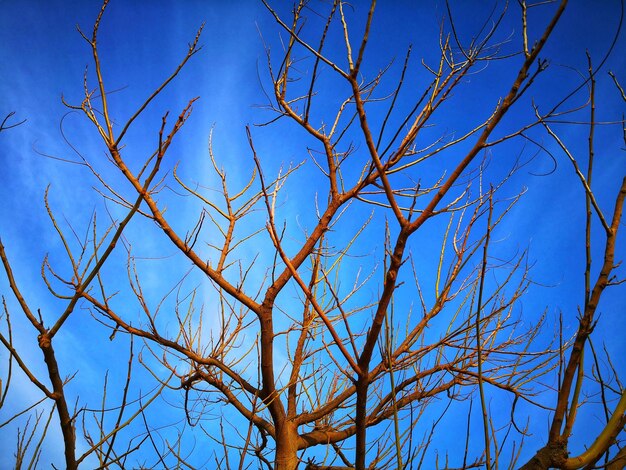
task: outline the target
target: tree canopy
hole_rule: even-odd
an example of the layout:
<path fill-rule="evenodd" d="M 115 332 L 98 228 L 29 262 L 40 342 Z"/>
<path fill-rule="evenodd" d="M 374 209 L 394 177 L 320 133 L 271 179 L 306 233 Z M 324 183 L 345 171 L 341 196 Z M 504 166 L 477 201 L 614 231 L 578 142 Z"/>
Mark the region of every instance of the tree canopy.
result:
<path fill-rule="evenodd" d="M 500 468 L 624 468 L 626 411 L 624 321 L 623 206 L 626 197 L 624 60 L 621 53 L 623 4 L 439 2 L 376 4 L 307 1 L 228 4 L 131 4 L 105 1 L 60 10 L 60 4 L 2 7 L 2 56 L 0 154 L 3 158 L 0 257 L 3 266 L 0 389 L 1 466 L 75 468 Z"/>

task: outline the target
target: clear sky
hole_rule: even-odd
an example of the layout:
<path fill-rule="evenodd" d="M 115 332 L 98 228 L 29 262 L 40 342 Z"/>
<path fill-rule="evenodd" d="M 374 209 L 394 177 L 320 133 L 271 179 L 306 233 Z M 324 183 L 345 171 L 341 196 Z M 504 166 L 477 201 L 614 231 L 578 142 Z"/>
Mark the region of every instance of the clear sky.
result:
<path fill-rule="evenodd" d="M 75 29 L 77 24 L 89 37 L 101 4 L 97 1 L 1 1 L 0 6 L 0 118 L 14 110 L 16 121 L 26 120 L 23 124 L 0 134 L 0 236 L 30 303 L 52 318 L 60 303 L 51 298 L 40 276 L 41 263 L 47 253 L 52 263 L 63 263 L 63 247 L 46 215 L 43 196 L 49 184 L 49 202 L 60 222 L 83 236 L 95 209 L 102 223 L 121 214 L 114 205 L 105 205 L 96 190 L 100 183 L 83 167 L 59 160 L 77 160 L 78 153 L 89 159 L 105 178 L 115 178 L 96 131 L 79 112 L 68 113 L 60 98 L 77 105 L 83 98 L 83 78 L 86 69 L 90 88 L 95 86 L 90 48 Z M 123 123 L 177 65 L 201 24 L 205 23 L 200 50 L 127 136 L 128 159 L 136 168 L 154 145 L 163 113 L 176 117 L 190 99 L 200 97 L 168 157 L 167 170 L 180 160 L 180 177 L 217 189 L 218 180 L 211 176 L 206 144 L 212 128 L 216 157 L 226 169 L 234 187 L 244 185 L 253 166 L 244 126 L 270 121 L 275 116 L 265 108 L 271 90 L 264 43 L 277 63 L 285 35 L 261 3 L 254 1 L 191 1 L 181 2 L 112 0 L 103 18 L 99 37 L 100 57 L 115 119 Z M 577 307 L 583 298 L 584 242 L 584 196 L 569 161 L 545 135 L 533 129 L 530 134 L 543 142 L 553 157 L 520 140 L 491 151 L 489 177 L 507 172 L 517 155 L 531 162 L 516 174 L 503 190 L 502 197 L 511 197 L 524 189 L 527 193 L 495 233 L 494 257 L 508 258 L 528 247 L 533 283 L 518 309 L 533 323 L 544 310 L 547 314 L 546 338 L 552 336 L 559 312 L 563 312 L 566 336 L 574 332 Z M 541 56 L 551 61 L 548 69 L 495 138 L 532 120 L 532 101 L 545 111 L 579 86 L 587 68 L 586 50 L 598 65 L 609 51 L 620 21 L 619 1 L 577 1 L 571 3 Z M 407 88 L 421 94 L 426 79 L 419 59 L 431 64 L 437 60 L 440 24 L 447 14 L 444 2 L 398 1 L 379 4 L 364 61 L 370 76 L 394 60 L 379 95 L 392 91 L 409 43 L 414 47 Z M 327 190 L 305 147 L 311 143 L 297 126 L 282 121 L 266 127 L 251 127 L 266 173 L 305 161 L 305 166 L 291 178 L 280 201 L 281 220 L 287 220 L 294 245 L 314 221 L 315 195 Z M 111 368 L 111 381 L 117 383 L 125 373 L 128 341 L 111 342 L 87 309 L 78 309 L 56 346 L 62 366 L 68 375 L 78 371 L 69 394 L 96 409 L 101 403 L 90 401 L 91 392 L 102 388 L 104 369 Z M 468 78 L 439 117 L 437 131 L 463 133 L 481 116 L 486 115 L 507 89 L 513 69 L 496 61 Z M 610 210 L 626 167 L 620 126 L 608 125 L 597 128 L 594 186 L 599 203 Z M 623 285 L 616 287 L 603 299 L 598 348 L 603 342 L 624 378 L 626 290 Z M 598 121 L 614 122 L 622 118 L 625 107 L 606 72 L 611 71 L 626 85 L 623 31 L 614 50 L 597 74 Z M 40 352 L 34 346 L 32 333 L 11 298 L 4 274 L 0 275 L 0 289 L 12 307 L 13 334 L 34 371 L 45 374 Z M 138 256 L 169 259 L 175 252 L 145 220 L 128 230 Z M 492 8 L 492 2 L 451 1 L 459 36 L 469 40 Z M 168 265 L 168 271 L 150 270 L 145 274 L 146 291 L 159 295 L 190 267 L 182 259 Z M 0 414 L 0 424 L 15 411 L 41 398 L 38 390 L 16 374 L 14 392 Z M 517 2 L 513 2 L 497 37 L 503 51 L 518 49 L 519 20 Z M 198 206 L 166 190 L 168 210 L 176 224 L 185 228 L 197 215 Z M 330 110 L 345 90 L 333 88 L 330 70 L 321 75 L 329 83 L 313 112 L 314 119 L 328 124 L 334 116 Z M 586 127 L 554 125 L 576 154 L 586 156 Z M 17 427 L 11 425 L 0 428 L 0 469 L 11 465 Z M 439 225 L 413 247 L 426 265 L 437 260 Z M 548 414 L 529 415 L 535 426 L 525 445 L 526 457 L 543 444 Z M 123 254 L 109 269 L 111 289 L 127 290 Z M 381 260 L 381 243 L 362 244 L 364 270 L 374 269 Z M 56 427 L 46 441 L 42 465 L 61 461 Z M 135 392 L 148 393 L 156 384 L 137 364 Z M 545 25 L 547 6 L 530 16 L 532 38 Z M 458 439 L 439 438 L 439 456 L 449 448 L 451 458 L 461 450 Z M 330 38 L 328 54 L 344 66 L 340 36 Z M 366 12 L 365 5 L 355 1 L 353 16 L 358 31 Z M 163 414 L 154 416 L 154 426 L 179 421 L 182 416 Z M 585 103 L 585 86 L 562 109 L 570 109 Z M 441 166 L 416 176 L 428 184 L 440 176 Z M 311 12 L 311 26 L 304 33 L 313 40 L 319 30 L 319 18 Z M 581 429 L 593 429 L 598 420 L 594 414 L 582 418 Z M 281 15 L 288 19 L 290 2 L 273 2 Z M 0 376 L 6 375 L 7 351 L 0 350 Z M 257 254 L 254 246 L 245 246 L 239 255 L 251 259 Z M 586 441 L 585 430 L 573 434 L 579 450 Z M 355 209 L 354 219 L 362 222 L 371 209 Z M 214 305 L 209 286 L 204 286 L 208 310 Z M 586 110 L 570 118 L 581 123 L 589 118 Z M 180 394 L 173 392 L 168 397 L 177 407 L 181 405 Z M 617 259 L 623 259 L 626 245 L 621 237 Z M 467 408 L 460 408 L 458 419 L 465 425 Z M 383 109 L 371 111 L 375 121 L 382 119 Z M 424 277 L 431 283 L 432 269 L 424 267 Z M 311 8 L 325 10 L 324 3 L 312 2 Z M 312 65 L 310 60 L 301 63 L 303 74 Z M 211 468 L 201 456 L 194 464 Z M 208 445 L 200 439 L 187 447 Z M 553 375 L 545 381 L 549 387 L 555 384 Z M 376 224 L 385 220 L 377 213 Z"/>

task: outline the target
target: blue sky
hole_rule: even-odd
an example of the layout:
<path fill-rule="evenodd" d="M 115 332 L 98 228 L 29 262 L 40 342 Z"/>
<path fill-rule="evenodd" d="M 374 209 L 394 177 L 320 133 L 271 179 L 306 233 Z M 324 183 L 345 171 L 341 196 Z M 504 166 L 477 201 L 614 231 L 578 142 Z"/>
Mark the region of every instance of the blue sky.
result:
<path fill-rule="evenodd" d="M 207 140 L 212 128 L 215 156 L 225 168 L 233 189 L 243 187 L 253 166 L 244 126 L 272 120 L 263 91 L 271 92 L 263 43 L 269 45 L 275 63 L 286 37 L 259 1 L 112 2 L 106 10 L 99 35 L 100 55 L 114 118 L 123 123 L 178 63 L 203 22 L 202 48 L 126 137 L 130 166 L 137 168 L 154 145 L 163 113 L 176 117 L 190 99 L 199 96 L 191 116 L 169 153 L 168 170 L 178 161 L 181 178 L 213 188 L 219 187 L 207 156 Z M 85 168 L 40 155 L 73 160 L 77 157 L 60 130 L 75 149 L 91 161 L 105 178 L 116 178 L 95 129 L 79 113 L 68 113 L 60 98 L 79 105 L 86 65 L 91 86 L 95 86 L 90 49 L 75 30 L 77 23 L 88 36 L 100 7 L 98 1 L 4 1 L 0 2 L 0 117 L 15 110 L 15 119 L 27 122 L 0 135 L 0 233 L 17 277 L 30 302 L 52 318 L 60 303 L 51 298 L 40 278 L 41 261 L 47 253 L 52 263 L 63 263 L 62 247 L 45 212 L 43 194 L 49 184 L 49 200 L 58 219 L 84 234 L 95 209 L 102 224 L 121 213 L 114 205 L 104 205 L 100 196 L 91 188 L 99 184 Z M 563 312 L 566 335 L 574 332 L 577 305 L 582 299 L 584 196 L 569 162 L 537 128 L 531 132 L 555 155 L 556 161 L 541 152 L 509 181 L 501 194 L 508 198 L 523 190 L 527 192 L 494 234 L 494 257 L 508 258 L 528 248 L 534 282 L 518 310 L 531 323 L 545 310 L 548 316 L 547 337 L 551 336 L 559 312 Z M 531 100 L 545 111 L 578 86 L 586 69 L 585 49 L 598 65 L 608 50 L 619 23 L 620 7 L 618 1 L 573 1 L 541 56 L 550 59 L 550 66 L 495 137 L 532 120 Z M 420 92 L 426 80 L 418 60 L 437 61 L 440 20 L 447 15 L 444 2 L 404 2 L 378 5 L 364 69 L 372 75 L 395 59 L 380 94 L 393 89 L 408 43 L 413 44 L 413 58 L 407 84 Z M 287 222 L 294 248 L 314 222 L 314 198 L 326 189 L 304 146 L 312 144 L 302 130 L 284 120 L 267 127 L 251 127 L 267 175 L 304 161 L 306 165 L 292 176 L 280 199 L 280 217 Z M 128 341 L 111 342 L 86 309 L 78 309 L 64 329 L 56 348 L 67 373 L 80 372 L 71 384 L 71 394 L 97 408 L 100 392 L 94 402 L 90 394 L 102 384 L 104 370 L 110 367 L 112 384 L 122 379 L 126 371 L 109 365 L 126 363 Z M 466 80 L 443 112 L 433 133 L 466 131 L 481 116 L 486 116 L 506 90 L 515 69 L 496 61 Z M 162 259 L 145 262 L 144 288 L 158 296 L 190 268 L 147 222 L 139 219 L 129 230 L 136 256 Z M 609 208 L 626 169 L 619 126 L 598 127 L 594 185 L 600 205 Z M 597 75 L 597 104 L 599 121 L 619 121 L 625 108 L 606 73 L 611 70 L 626 84 L 626 62 L 618 45 L 625 43 L 622 31 L 617 47 Z M 614 331 L 626 331 L 624 286 L 616 286 L 603 300 L 598 346 L 603 340 L 614 358 L 625 357 L 626 341 Z M 356 250 L 362 256 L 349 267 L 350 276 L 380 268 L 383 215 L 376 213 L 375 223 Z M 538 149 L 519 140 L 490 151 L 488 173 L 494 180 L 508 170 L 517 155 L 528 160 Z M 469 39 L 491 7 L 491 3 L 458 1 L 451 5 L 460 36 Z M 430 285 L 444 221 L 420 235 L 413 249 L 420 258 L 426 285 Z M 45 373 L 39 351 L 32 346 L 33 334 L 13 304 L 14 333 L 34 371 Z M 184 230 L 200 211 L 198 203 L 167 193 L 163 196 L 174 225 Z M 335 101 L 343 98 L 345 89 L 332 85 L 332 75 L 326 70 L 320 82 L 329 81 L 313 111 L 314 119 L 329 123 Z M 16 394 L 0 413 L 2 423 L 10 412 L 38 399 L 38 394 L 22 377 L 15 377 Z M 518 47 L 519 15 L 514 4 L 496 39 L 502 41 L 503 52 Z M 582 125 L 554 125 L 576 154 L 585 156 L 587 128 Z M 113 290 L 127 291 L 123 252 L 106 269 Z M 15 427 L 0 428 L 0 468 L 12 461 Z M 541 445 L 548 414 L 537 412 L 535 436 L 526 440 L 526 456 Z M 144 393 L 155 388 L 154 379 L 137 365 L 133 392 Z M 193 273 L 185 289 L 201 285 L 207 311 L 216 307 L 210 286 Z M 347 231 L 367 219 L 372 209 L 359 207 L 339 227 Z M 42 463 L 59 460 L 56 428 L 46 442 Z M 345 66 L 339 37 L 329 39 L 329 55 Z M 426 169 L 419 177 L 432 185 L 446 165 Z M 546 15 L 532 12 L 531 37 L 545 25 Z M 245 245 L 239 252 L 240 258 L 251 260 L 263 246 Z M 459 443 L 440 438 L 439 454 L 448 449 L 452 458 Z M 355 3 L 355 32 L 361 27 L 366 7 Z M 315 38 L 321 21 L 312 14 L 306 37 Z M 180 415 L 154 415 L 154 424 L 180 421 Z M 597 415 L 583 416 L 582 429 L 593 429 Z M 584 104 L 584 92 L 574 95 L 565 107 Z M 577 432 L 573 441 L 579 450 L 586 441 L 585 431 Z M 372 107 L 372 120 L 380 122 L 384 108 Z M 277 1 L 276 9 L 288 18 L 289 6 Z M 0 351 L 0 372 L 5 375 L 6 351 Z M 166 399 L 180 406 L 180 395 L 173 391 Z M 1 277 L 0 292 L 9 297 L 5 277 Z M 621 238 L 617 259 L 622 259 L 626 245 Z M 271 256 L 261 252 L 260 264 L 271 262 Z M 405 307 L 412 302 L 409 295 L 399 298 Z M 573 120 L 584 121 L 588 114 L 573 114 Z M 623 359 L 613 364 L 625 374 Z M 211 467 L 200 457 L 195 465 Z M 301 62 L 304 74 L 311 60 Z M 262 269 L 252 281 L 261 282 Z M 545 381 L 554 386 L 554 376 Z"/>

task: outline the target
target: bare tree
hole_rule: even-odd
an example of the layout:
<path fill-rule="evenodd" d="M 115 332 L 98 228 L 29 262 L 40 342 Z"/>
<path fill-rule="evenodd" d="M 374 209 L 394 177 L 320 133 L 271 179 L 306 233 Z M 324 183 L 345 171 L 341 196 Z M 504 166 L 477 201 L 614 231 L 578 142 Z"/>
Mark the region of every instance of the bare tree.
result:
<path fill-rule="evenodd" d="M 62 309 L 52 322 L 52 326 L 48 327 L 40 310 L 32 308 L 19 287 L 4 246 L 0 239 L 0 256 L 10 288 L 24 317 L 36 331 L 36 344 L 42 352 L 49 383 L 36 372 L 23 356 L 26 348 L 20 353 L 15 344 L 10 311 L 6 298 L 2 297 L 3 315 L 6 325 L 6 334 L 0 332 L 0 341 L 8 353 L 8 365 L 5 380 L 0 379 L 0 409 L 6 403 L 12 380 L 14 368 L 19 368 L 33 385 L 41 391 L 43 398 L 25 409 L 12 413 L 0 423 L 0 429 L 5 428 L 18 418 L 35 410 L 34 414 L 29 417 L 24 427 L 17 429 L 16 468 L 37 466 L 42 455 L 42 444 L 47 435 L 52 418 L 56 413 L 62 437 L 66 468 L 73 469 L 94 453 L 101 467 L 123 464 L 128 456 L 138 449 L 145 438 L 131 439 L 121 444 L 127 448 L 120 450 L 115 438 L 160 394 L 160 389 L 143 397 L 139 404 L 134 400 L 129 404 L 129 392 L 134 360 L 133 340 L 130 336 L 129 359 L 125 382 L 121 391 L 121 401 L 112 406 L 107 403 L 107 393 L 111 393 L 107 386 L 106 373 L 101 397 L 102 409 L 95 409 L 73 406 L 65 393 L 74 376 L 64 377 L 58 362 L 53 343 L 64 324 L 75 311 L 82 294 L 100 274 L 103 265 L 112 252 L 125 226 L 133 216 L 137 208 L 130 210 L 124 222 L 109 226 L 102 237 L 95 236 L 96 231 L 95 218 L 91 227 L 94 237 L 89 239 L 89 232 L 83 240 L 79 240 L 80 252 L 72 252 L 67 239 L 56 220 L 48 204 L 46 190 L 46 208 L 53 225 L 67 250 L 68 259 L 72 269 L 71 278 L 65 280 L 53 270 L 47 259 L 42 264 L 43 279 L 52 294 L 62 301 Z M 76 425 L 82 421 L 87 450 L 77 456 Z M 21 125 L 25 120 L 12 124 L 8 123 L 15 113 L 9 113 L 3 121 L 0 132 Z M 70 290 L 69 296 L 51 286 L 50 275 Z M 93 420 L 96 429 L 95 434 L 86 422 Z M 41 407 L 48 402 L 52 402 L 47 411 Z M 113 425 L 109 425 L 109 415 L 113 415 Z M 48 418 L 42 421 L 47 412 Z"/>
<path fill-rule="evenodd" d="M 168 151 L 192 113 L 195 97 L 172 119 L 165 113 L 151 154 L 140 156 L 124 145 L 130 130 L 199 49 L 200 30 L 178 67 L 121 125 L 103 75 L 97 40 L 106 0 L 90 35 L 81 33 L 93 53 L 95 90 L 85 81 L 83 102 L 66 106 L 85 115 L 104 144 L 116 176 L 107 176 L 81 154 L 79 161 L 99 181 L 102 198 L 115 205 L 109 226 L 101 233 L 94 217 L 84 238 L 72 243 L 46 207 L 67 254 L 68 277 L 46 260 L 41 271 L 51 293 L 66 304 L 60 314 L 46 324 L 23 297 L 2 244 L 0 252 L 10 287 L 24 316 L 37 331 L 51 385 L 34 375 L 12 343 L 10 310 L 5 307 L 8 334 L 0 337 L 11 359 L 55 406 L 63 438 L 67 468 L 74 468 L 95 452 L 101 467 L 116 465 L 143 445 L 154 453 L 154 467 L 187 464 L 186 454 L 169 441 L 160 446 L 153 427 L 127 441 L 123 451 L 113 451 L 119 432 L 137 416 L 147 420 L 147 404 L 166 388 L 183 395 L 182 420 L 223 447 L 210 466 L 242 469 L 254 462 L 267 468 L 420 468 L 425 463 L 446 418 L 470 402 L 461 430 L 463 454 L 436 466 L 462 468 L 515 466 L 532 427 L 515 419 L 521 405 L 552 413 L 545 446 L 522 468 L 589 468 L 603 458 L 607 468 L 622 468 L 625 456 L 617 442 L 626 422 L 626 394 L 612 365 L 607 370 L 590 341 L 604 289 L 617 283 L 616 241 L 626 190 L 625 177 L 610 207 L 596 198 L 592 186 L 594 148 L 596 71 L 591 65 L 582 85 L 545 109 L 531 94 L 549 64 L 540 56 L 565 11 L 567 2 L 518 3 L 521 33 L 509 42 L 502 27 L 509 8 L 491 15 L 469 40 L 457 29 L 450 5 L 440 35 L 436 62 L 422 59 L 420 92 L 409 75 L 414 68 L 410 48 L 396 74 L 392 65 L 376 70 L 366 65 L 376 1 L 359 23 L 347 4 L 337 0 L 310 20 L 308 1 L 296 4 L 289 19 L 264 2 L 285 38 L 279 57 L 267 47 L 269 121 L 245 128 L 251 171 L 243 186 L 231 180 L 209 140 L 209 157 L 219 187 L 217 193 L 179 175 L 186 165 L 168 160 Z M 585 293 L 577 332 L 571 340 L 551 328 L 544 315 L 527 322 L 518 305 L 530 286 L 530 260 L 526 251 L 512 255 L 494 245 L 494 238 L 523 195 L 509 187 L 527 161 L 494 154 L 515 140 L 549 152 L 536 133 L 551 139 L 572 164 L 586 201 Z M 57 366 L 52 342 L 80 304 L 89 306 L 95 318 L 111 329 L 111 339 L 130 337 L 129 375 L 133 362 L 132 342 L 144 341 L 143 363 L 159 382 L 152 394 L 133 403 L 137 409 L 126 418 L 130 377 L 124 386 L 114 425 L 105 430 L 104 417 L 98 423 L 99 439 L 84 427 L 89 450 L 77 458 L 75 424 L 86 409 L 71 410 L 64 393 L 69 384 Z M 495 98 L 451 132 L 438 126 L 476 73 L 495 63 L 508 63 L 511 81 L 495 83 Z M 161 235 L 190 270 L 158 299 L 146 292 L 145 277 L 159 267 L 158 253 L 135 255 L 142 241 L 127 229 L 132 222 Z M 570 456 L 568 447 L 585 383 L 599 392 L 607 423 L 582 455 Z M 272 126 L 300 133 L 307 160 L 284 167 L 273 166 L 278 148 L 259 143 L 258 135 Z M 590 109 L 586 170 L 557 130 L 583 109 Z M 296 191 L 299 176 L 316 181 L 316 193 L 299 207 L 301 223 L 290 220 L 283 195 Z M 191 196 L 198 218 L 188 226 L 166 209 L 170 194 Z M 124 256 L 128 280 L 123 293 L 104 268 L 113 256 Z M 605 233 L 599 272 L 593 279 L 594 226 L 599 223 Z M 481 446 L 471 430 L 472 406 L 479 410 Z M 543 9 L 544 23 L 528 25 L 529 8 Z M 590 101 L 582 106 L 570 105 L 572 98 L 588 88 Z M 582 363 L 585 349 L 593 354 L 592 368 Z M 555 406 L 548 381 L 556 374 Z M 498 410 L 490 405 L 489 396 L 499 401 Z"/>
<path fill-rule="evenodd" d="M 597 122 L 595 93 L 596 81 L 591 59 L 587 53 L 589 66 L 588 71 L 589 92 L 588 151 L 586 158 L 586 173 L 582 167 L 583 158 L 574 156 L 566 144 L 557 134 L 547 119 L 541 119 L 541 124 L 572 164 L 584 192 L 586 216 L 585 235 L 584 301 L 579 308 L 579 326 L 568 351 L 563 346 L 559 362 L 559 385 L 556 404 L 546 444 L 522 469 L 542 469 L 555 467 L 567 469 L 588 468 L 595 465 L 604 457 L 604 468 L 623 468 L 626 463 L 624 447 L 611 459 L 608 451 L 622 432 L 626 423 L 626 390 L 622 387 L 608 353 L 609 377 L 603 376 L 599 358 L 591 340 L 591 335 L 598 321 L 598 307 L 605 289 L 622 283 L 615 272 L 620 263 L 616 258 L 617 235 L 622 221 L 624 200 L 626 196 L 626 177 L 622 177 L 613 205 L 604 208 L 598 203 L 592 188 L 595 146 L 594 139 Z M 581 393 L 589 379 L 597 383 L 604 411 L 606 423 L 601 432 L 590 441 L 585 452 L 574 457 L 569 457 L 568 442 L 573 432 L 579 408 L 583 403 Z M 593 224 L 600 224 L 603 234 L 599 269 L 595 278 L 593 272 L 595 265 L 592 261 L 593 246 L 592 228 Z M 584 361 L 585 349 L 591 353 L 594 365 L 590 377 L 586 377 L 587 372 Z M 623 101 L 626 97 L 615 75 L 610 74 Z M 616 405 L 608 404 L 615 401 L 615 394 L 618 400 Z M 622 136 L 626 143 L 626 133 Z M 622 121 L 622 130 L 626 129 Z"/>

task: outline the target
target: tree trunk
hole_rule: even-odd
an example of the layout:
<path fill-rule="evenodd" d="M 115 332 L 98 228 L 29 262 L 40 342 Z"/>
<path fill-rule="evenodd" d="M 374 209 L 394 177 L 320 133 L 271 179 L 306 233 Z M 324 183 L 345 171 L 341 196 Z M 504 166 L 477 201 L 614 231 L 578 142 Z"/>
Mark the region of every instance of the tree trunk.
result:
<path fill-rule="evenodd" d="M 274 470 L 297 470 L 299 462 L 297 451 L 298 453 L 298 441 L 299 437 L 297 432 L 297 428 L 292 421 L 286 419 L 281 423 L 276 423 L 276 436 L 275 440 L 276 444 L 275 461 Z"/>
<path fill-rule="evenodd" d="M 356 453 L 355 466 L 356 470 L 364 470 L 366 462 L 366 434 L 367 430 L 366 426 L 367 418 L 367 404 L 368 382 L 368 378 L 361 375 L 357 378 L 356 391 L 356 416 L 355 420 L 356 430 Z"/>
<path fill-rule="evenodd" d="M 47 332 L 38 336 L 39 345 L 43 353 L 44 359 L 48 370 L 48 374 L 53 388 L 53 397 L 55 401 L 60 423 L 64 444 L 64 451 L 67 470 L 74 470 L 78 468 L 76 461 L 75 450 L 76 441 L 74 425 L 74 421 L 67 404 L 64 394 L 64 383 L 60 373 L 54 350 L 52 346 L 50 337 Z"/>
<path fill-rule="evenodd" d="M 567 454 L 564 443 L 550 443 L 541 449 L 524 465 L 519 470 L 547 470 L 564 462 L 567 458 Z"/>

